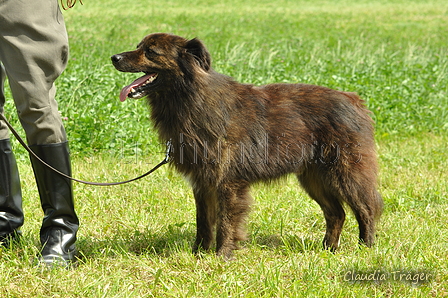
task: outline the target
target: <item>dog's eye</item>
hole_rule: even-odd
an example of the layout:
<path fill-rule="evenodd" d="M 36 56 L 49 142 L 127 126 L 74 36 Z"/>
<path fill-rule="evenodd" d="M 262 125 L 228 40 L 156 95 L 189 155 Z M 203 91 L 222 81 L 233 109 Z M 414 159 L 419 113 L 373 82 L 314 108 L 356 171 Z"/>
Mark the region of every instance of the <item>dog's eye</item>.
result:
<path fill-rule="evenodd" d="M 146 48 L 145 51 L 145 55 L 148 57 L 153 57 L 157 55 L 158 55 L 157 52 L 156 53 L 153 49 L 149 48 Z"/>

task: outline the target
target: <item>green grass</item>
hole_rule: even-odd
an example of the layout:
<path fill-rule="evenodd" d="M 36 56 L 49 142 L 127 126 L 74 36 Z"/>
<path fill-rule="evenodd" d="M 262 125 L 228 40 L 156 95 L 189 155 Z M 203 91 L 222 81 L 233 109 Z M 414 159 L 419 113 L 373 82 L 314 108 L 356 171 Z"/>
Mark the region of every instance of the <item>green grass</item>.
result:
<path fill-rule="evenodd" d="M 144 35 L 157 31 L 170 32 L 190 38 L 199 37 L 211 52 L 214 68 L 243 82 L 262 84 L 277 82 L 304 82 L 359 93 L 372 111 L 376 124 L 381 183 L 380 189 L 385 201 L 385 210 L 378 228 L 377 245 L 371 249 L 357 247 L 357 225 L 353 216 L 349 215 L 343 231 L 340 250 L 334 255 L 320 249 L 326 223 L 319 208 L 301 189 L 291 176 L 271 186 L 257 185 L 252 190 L 256 200 L 248 225 L 250 236 L 232 262 L 224 262 L 211 254 L 197 260 L 190 252 L 195 232 L 194 204 L 190 188 L 177 173 L 166 166 L 141 182 L 115 187 L 95 187 L 75 184 L 76 203 L 81 222 L 78 244 L 80 260 L 76 269 L 47 271 L 35 266 L 35 255 L 39 252 L 38 233 L 42 217 L 36 188 L 27 154 L 15 143 L 21 174 L 26 219 L 22 244 L 12 249 L 0 249 L 0 297 L 441 297 L 448 296 L 447 228 L 448 196 L 448 102 L 447 98 L 448 40 L 448 4 L 444 1 L 265 1 L 123 1 L 86 1 L 64 13 L 70 37 L 71 58 L 67 69 L 58 81 L 58 99 L 72 146 L 74 175 L 78 178 L 97 181 L 116 181 L 137 176 L 159 162 L 163 156 L 150 122 L 144 101 L 118 101 L 120 88 L 137 76 L 116 72 L 110 62 L 110 55 L 134 48 Z M 390 274 L 386 283 L 369 282 L 351 283 L 343 279 L 351 271 L 370 273 L 377 271 Z M 432 274 L 429 283 L 416 285 L 392 280 L 395 271 Z M 11 99 L 6 107 L 8 117 L 19 128 Z"/>

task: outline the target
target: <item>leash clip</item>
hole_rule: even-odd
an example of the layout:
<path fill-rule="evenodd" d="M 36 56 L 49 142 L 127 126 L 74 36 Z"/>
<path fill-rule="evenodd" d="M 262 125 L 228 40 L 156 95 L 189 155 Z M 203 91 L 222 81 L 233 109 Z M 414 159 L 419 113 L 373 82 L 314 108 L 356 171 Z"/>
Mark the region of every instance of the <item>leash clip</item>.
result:
<path fill-rule="evenodd" d="M 171 139 L 166 142 L 167 150 L 166 148 L 165 159 L 163 161 L 164 163 L 168 163 L 170 161 L 171 157 L 170 155 L 172 151 L 172 144 Z"/>

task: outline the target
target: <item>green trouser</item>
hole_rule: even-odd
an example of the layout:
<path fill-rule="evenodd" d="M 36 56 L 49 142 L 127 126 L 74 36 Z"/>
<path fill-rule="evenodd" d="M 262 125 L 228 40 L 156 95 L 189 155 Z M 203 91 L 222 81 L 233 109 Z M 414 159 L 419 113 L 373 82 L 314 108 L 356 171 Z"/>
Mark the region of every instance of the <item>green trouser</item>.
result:
<path fill-rule="evenodd" d="M 66 67 L 68 56 L 68 39 L 62 14 L 59 8 L 57 0 L 1 0 L 0 5 L 0 62 L 3 66 L 0 71 L 0 82 L 2 86 L 7 75 L 19 118 L 26 133 L 27 140 L 30 145 L 66 142 L 66 135 L 55 99 L 55 81 Z M 8 139 L 8 132 L 5 124 L 0 122 L 0 139 Z M 0 91 L 0 111 L 2 114 L 5 100 L 3 87 Z"/>
<path fill-rule="evenodd" d="M 66 134 L 55 98 L 55 81 L 66 67 L 68 56 L 68 39 L 63 17 L 56 0 L 0 0 L 0 112 L 4 113 L 5 96 L 3 87 L 7 76 L 19 119 L 25 131 L 28 144 L 39 157 L 59 170 L 69 175 L 71 174 L 70 159 Z M 64 264 L 74 259 L 76 235 L 79 223 L 74 208 L 72 186 L 71 181 L 49 170 L 35 159 L 31 158 L 42 207 L 45 214 L 40 233 L 42 248 L 40 262 L 51 265 L 60 262 Z M 20 186 L 14 158 L 10 151 L 9 133 L 5 124 L 0 122 L 0 159 L 8 162 L 0 164 L 0 230 L 0 240 L 6 241 L 17 233 L 18 227 L 23 221 L 23 214 L 21 210 L 21 193 L 17 190 Z"/>

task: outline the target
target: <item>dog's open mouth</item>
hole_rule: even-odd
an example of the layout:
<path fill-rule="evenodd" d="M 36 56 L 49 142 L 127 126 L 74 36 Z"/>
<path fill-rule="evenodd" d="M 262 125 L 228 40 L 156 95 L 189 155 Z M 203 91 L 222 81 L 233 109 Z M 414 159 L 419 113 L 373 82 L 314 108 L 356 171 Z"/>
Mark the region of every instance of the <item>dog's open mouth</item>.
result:
<path fill-rule="evenodd" d="M 156 79 L 158 75 L 157 73 L 151 73 L 143 76 L 137 79 L 129 85 L 124 87 L 120 93 L 120 101 L 125 101 L 127 97 L 137 99 L 142 97 L 146 95 L 145 89 L 149 87 L 149 85 L 153 83 Z"/>

